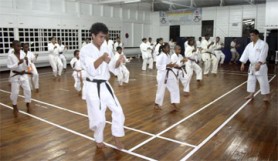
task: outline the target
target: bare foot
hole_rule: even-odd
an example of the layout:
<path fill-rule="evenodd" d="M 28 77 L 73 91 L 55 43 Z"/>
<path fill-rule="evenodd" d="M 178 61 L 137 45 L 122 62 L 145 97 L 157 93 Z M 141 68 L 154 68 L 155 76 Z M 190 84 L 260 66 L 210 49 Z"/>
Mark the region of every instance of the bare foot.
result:
<path fill-rule="evenodd" d="M 154 107 L 155 110 L 161 110 L 161 107 L 157 104 L 155 104 Z"/>
<path fill-rule="evenodd" d="M 172 103 L 172 107 L 174 111 L 178 111 L 178 109 L 175 103 Z"/>
<path fill-rule="evenodd" d="M 82 91 L 79 91 L 78 94 L 80 96 L 82 96 Z"/>
<path fill-rule="evenodd" d="M 18 110 L 17 105 L 13 105 L 13 113 L 15 118 L 18 117 Z"/>
<path fill-rule="evenodd" d="M 247 100 L 250 99 L 253 99 L 254 95 L 253 97 L 253 94 L 250 94 L 244 98 Z"/>
<path fill-rule="evenodd" d="M 186 97 L 189 96 L 189 92 L 184 92 L 184 96 Z"/>
<path fill-rule="evenodd" d="M 124 146 L 118 137 L 113 136 L 114 142 L 115 140 L 115 145 L 119 150 L 124 149 Z"/>
<path fill-rule="evenodd" d="M 60 77 L 59 75 L 57 79 L 59 83 L 61 80 L 61 76 Z"/>
<path fill-rule="evenodd" d="M 265 95 L 263 99 L 264 102 L 269 102 L 270 100 L 270 99 L 269 95 Z"/>
<path fill-rule="evenodd" d="M 39 93 L 39 89 L 35 89 L 35 92 L 38 93 Z"/>
<path fill-rule="evenodd" d="M 106 147 L 106 145 L 102 142 L 101 143 L 97 143 L 96 142 L 97 148 L 102 149 Z"/>
<path fill-rule="evenodd" d="M 54 76 L 53 79 L 53 81 L 56 81 L 57 79 L 58 78 Z"/>
<path fill-rule="evenodd" d="M 30 103 L 26 103 L 27 111 L 27 113 L 30 113 Z"/>
<path fill-rule="evenodd" d="M 208 74 L 204 74 L 205 77 L 209 77 L 209 75 Z"/>

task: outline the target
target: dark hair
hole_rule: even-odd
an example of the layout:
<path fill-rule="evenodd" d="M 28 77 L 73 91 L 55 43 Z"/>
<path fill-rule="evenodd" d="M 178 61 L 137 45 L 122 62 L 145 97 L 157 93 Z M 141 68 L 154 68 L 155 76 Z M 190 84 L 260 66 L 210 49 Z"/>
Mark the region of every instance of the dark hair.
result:
<path fill-rule="evenodd" d="M 142 38 L 142 41 L 146 41 L 146 38 Z"/>
<path fill-rule="evenodd" d="M 179 48 L 181 49 L 181 46 L 179 45 L 175 45 L 174 49 Z"/>
<path fill-rule="evenodd" d="M 123 47 L 120 46 L 116 47 L 117 52 L 118 51 L 123 49 L 121 48 Z"/>
<path fill-rule="evenodd" d="M 50 37 L 50 40 L 51 42 L 54 37 L 55 39 L 55 36 L 51 36 L 53 37 Z"/>
<path fill-rule="evenodd" d="M 13 44 L 14 47 L 16 44 L 20 44 L 20 41 L 18 40 L 14 40 L 12 44 Z"/>
<path fill-rule="evenodd" d="M 22 47 L 26 46 L 25 45 L 29 46 L 29 43 L 23 43 Z"/>
<path fill-rule="evenodd" d="M 108 32 L 108 29 L 106 25 L 102 23 L 101 23 L 97 22 L 99 23 L 95 23 L 91 26 L 90 31 L 91 36 L 92 34 L 96 35 L 100 33 L 101 32 L 105 34 L 109 33 Z"/>
<path fill-rule="evenodd" d="M 193 45 L 194 45 L 194 42 L 195 40 L 191 38 L 189 39 L 188 40 L 188 44 Z"/>
<path fill-rule="evenodd" d="M 210 34 L 205 34 L 205 37 L 210 37 Z"/>
<path fill-rule="evenodd" d="M 252 33 L 256 35 L 259 35 L 259 31 L 256 29 L 254 29 L 250 31 L 250 35 Z"/>
<path fill-rule="evenodd" d="M 80 50 L 75 50 L 74 52 L 74 56 L 76 56 L 76 55 L 79 51 Z"/>
<path fill-rule="evenodd" d="M 159 51 L 160 54 L 162 50 L 163 52 L 163 48 L 164 49 L 167 47 L 171 48 L 170 47 L 168 43 L 164 43 L 164 44 L 160 46 Z"/>

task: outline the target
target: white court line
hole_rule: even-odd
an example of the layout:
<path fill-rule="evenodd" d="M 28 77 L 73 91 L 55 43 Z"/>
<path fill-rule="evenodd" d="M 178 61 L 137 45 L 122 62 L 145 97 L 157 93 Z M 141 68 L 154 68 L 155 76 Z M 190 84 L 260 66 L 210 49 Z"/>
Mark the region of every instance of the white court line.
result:
<path fill-rule="evenodd" d="M 224 122 L 213 132 L 202 142 L 189 153 L 183 158 L 182 157 L 181 161 L 184 161 L 191 157 L 195 152 L 196 152 L 205 144 L 213 137 L 227 124 L 232 120 L 235 116 L 236 115 L 252 100 L 250 99 L 248 100 L 235 112 Z M 268 81 L 270 82 L 277 76 L 275 75 Z M 254 97 L 261 91 L 259 90 L 255 93 Z"/>
<path fill-rule="evenodd" d="M 147 76 L 156 77 L 156 75 L 148 74 L 139 74 L 142 75 Z"/>
<path fill-rule="evenodd" d="M 61 129 L 69 132 L 82 137 L 88 139 L 92 141 L 95 141 L 95 139 L 93 138 L 78 132 L 62 126 L 49 121 L 45 119 L 43 119 L 34 115 L 27 113 L 23 111 L 19 110 L 20 113 L 27 115 L 33 118 L 46 123 L 54 126 Z M 155 159 L 149 158 L 149 157 L 138 154 L 139 153 L 129 152 L 129 151 L 124 149 L 120 150 L 115 147 L 115 146 L 108 143 L 106 143 L 104 142 L 106 146 L 108 146 L 112 148 L 126 153 L 140 158 L 152 161 L 155 161 Z M 1 105 L 12 110 L 14 109 L 12 107 L 7 105 L 0 102 L 0 106 Z"/>
<path fill-rule="evenodd" d="M 246 83 L 248 81 L 246 81 L 244 82 L 231 90 L 222 95 L 211 102 L 204 106 L 200 109 L 198 110 L 186 117 L 174 124 L 157 134 L 155 135 L 158 136 L 159 136 L 163 134 L 173 128 L 190 118 L 194 116 L 195 115 L 208 107 L 212 104 L 221 99 L 227 95 L 231 93 Z M 147 143 L 155 138 L 156 137 L 151 137 L 153 138 L 150 138 L 139 144 L 129 150 L 129 151 L 133 151 Z"/>
<path fill-rule="evenodd" d="M 196 147 L 196 145 L 188 144 L 190 143 L 183 142 L 169 138 L 164 137 L 160 136 L 155 136 L 157 135 L 153 134 L 143 131 L 129 127 L 125 126 L 123 127 L 125 128 L 132 131 L 139 132 L 139 133 L 154 137 L 159 137 L 159 138 L 174 142 L 175 143 L 176 143 L 192 147 Z M 61 110 L 76 114 L 77 115 L 85 117 L 87 117 L 88 119 L 88 115 L 81 113 L 71 110 L 55 105 L 48 103 L 38 100 L 31 98 L 31 100 L 39 103 L 53 107 Z M 0 92 L 6 93 L 10 94 L 12 92 L 10 92 L 0 89 Z M 108 121 L 105 122 L 111 124 L 113 123 L 109 121 Z M 24 96 L 20 95 L 18 96 L 24 98 Z"/>
<path fill-rule="evenodd" d="M 60 89 L 56 89 L 59 90 L 69 92 L 71 90 L 61 88 Z"/>

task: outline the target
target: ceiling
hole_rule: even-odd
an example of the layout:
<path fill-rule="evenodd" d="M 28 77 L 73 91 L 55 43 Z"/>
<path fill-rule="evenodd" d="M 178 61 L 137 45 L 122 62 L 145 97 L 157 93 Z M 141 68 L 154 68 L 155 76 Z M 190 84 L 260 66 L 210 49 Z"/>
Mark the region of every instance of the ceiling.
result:
<path fill-rule="evenodd" d="M 77 1 L 85 3 L 89 3 L 102 4 L 117 6 L 120 5 L 120 6 L 129 5 L 135 5 L 144 7 L 154 11 L 167 11 L 172 10 L 183 9 L 201 7 L 225 6 L 238 5 L 246 5 L 265 4 L 267 0 L 68 0 L 71 1 Z"/>

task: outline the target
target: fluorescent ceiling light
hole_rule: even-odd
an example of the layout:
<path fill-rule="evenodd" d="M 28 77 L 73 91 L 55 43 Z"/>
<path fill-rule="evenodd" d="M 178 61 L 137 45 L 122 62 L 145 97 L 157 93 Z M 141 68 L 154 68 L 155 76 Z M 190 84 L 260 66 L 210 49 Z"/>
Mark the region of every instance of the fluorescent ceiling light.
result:
<path fill-rule="evenodd" d="M 124 3 L 132 3 L 141 2 L 141 0 L 128 0 L 124 1 Z"/>

